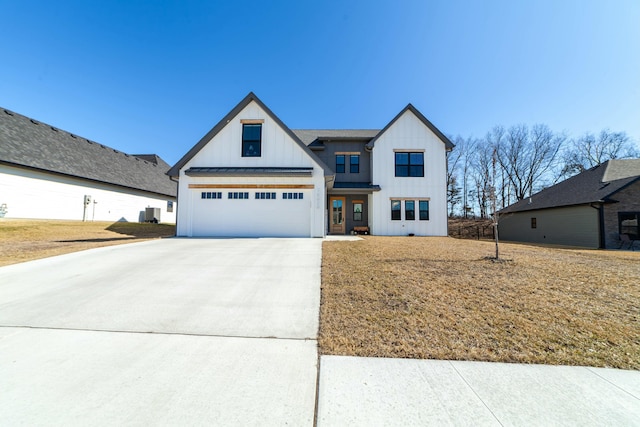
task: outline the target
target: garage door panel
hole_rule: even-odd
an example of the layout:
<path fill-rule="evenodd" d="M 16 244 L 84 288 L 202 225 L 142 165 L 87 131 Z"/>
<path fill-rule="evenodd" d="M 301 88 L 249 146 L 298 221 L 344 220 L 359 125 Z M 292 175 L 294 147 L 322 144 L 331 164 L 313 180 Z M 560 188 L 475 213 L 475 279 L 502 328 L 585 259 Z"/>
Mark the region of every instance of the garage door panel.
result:
<path fill-rule="evenodd" d="M 202 199 L 199 192 L 193 193 L 192 226 L 193 236 L 246 237 L 309 237 L 311 226 L 311 191 L 296 193 L 303 193 L 303 199 L 284 199 L 282 192 L 276 192 L 276 199 L 255 199 L 255 192 L 249 192 L 249 199 L 228 199 L 228 191 L 221 190 L 221 199 Z"/>

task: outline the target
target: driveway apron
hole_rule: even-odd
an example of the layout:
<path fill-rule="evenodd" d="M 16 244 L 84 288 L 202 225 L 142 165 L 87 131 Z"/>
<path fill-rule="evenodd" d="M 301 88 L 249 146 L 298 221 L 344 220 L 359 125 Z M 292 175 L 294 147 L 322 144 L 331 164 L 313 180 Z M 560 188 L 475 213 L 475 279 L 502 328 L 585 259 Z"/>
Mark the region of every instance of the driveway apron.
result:
<path fill-rule="evenodd" d="M 0 380 L 3 384 L 0 401 L 0 424 L 79 425 L 186 425 L 309 425 L 313 423 L 316 387 L 321 248 L 321 239 L 167 239 L 87 251 L 0 268 Z"/>

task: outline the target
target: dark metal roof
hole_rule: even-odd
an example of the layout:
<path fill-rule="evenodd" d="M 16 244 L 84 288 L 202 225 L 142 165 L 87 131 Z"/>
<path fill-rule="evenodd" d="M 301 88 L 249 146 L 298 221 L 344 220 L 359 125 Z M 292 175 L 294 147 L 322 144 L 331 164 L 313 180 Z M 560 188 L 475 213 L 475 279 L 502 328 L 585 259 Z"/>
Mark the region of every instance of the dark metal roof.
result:
<path fill-rule="evenodd" d="M 382 190 L 380 186 L 369 183 L 361 182 L 334 182 L 333 188 L 331 191 L 332 194 L 366 194 Z"/>
<path fill-rule="evenodd" d="M 326 141 L 347 141 L 351 140 L 358 141 L 368 141 L 375 137 L 381 130 L 374 130 L 370 129 L 360 130 L 349 129 L 341 130 L 313 130 L 299 129 L 297 130 L 291 130 L 296 134 L 300 140 L 308 146 L 313 145 L 314 141 Z"/>
<path fill-rule="evenodd" d="M 7 164 L 85 179 L 172 197 L 176 196 L 178 185 L 165 175 L 169 166 L 156 155 L 142 155 L 138 157 L 130 155 L 10 111 L 5 109 L 0 109 L 0 162 Z M 144 156 L 155 156 L 155 162 L 146 160 Z"/>
<path fill-rule="evenodd" d="M 251 92 L 238 104 L 221 120 L 194 146 L 166 173 L 170 176 L 178 177 L 180 169 L 200 151 L 207 144 L 233 119 L 251 102 L 256 102 L 262 110 L 284 130 L 319 166 L 323 168 L 325 176 L 334 176 L 333 171 L 316 156 L 311 151 L 273 112 L 252 92 Z"/>
<path fill-rule="evenodd" d="M 367 145 L 368 148 L 373 148 L 376 142 L 386 131 L 388 129 L 407 111 L 410 111 L 426 126 L 444 143 L 447 150 L 451 150 L 454 148 L 454 144 L 438 129 L 418 110 L 411 104 L 408 104 L 401 112 L 378 133 Z"/>
<path fill-rule="evenodd" d="M 611 196 L 636 181 L 640 182 L 640 159 L 627 159 L 625 160 L 610 160 L 539 192 L 526 199 L 517 202 L 500 211 L 500 213 L 509 213 L 576 205 L 604 202 L 612 202 Z"/>
<path fill-rule="evenodd" d="M 297 168 L 275 167 L 193 167 L 186 170 L 185 174 L 189 176 L 312 176 L 313 168 Z"/>

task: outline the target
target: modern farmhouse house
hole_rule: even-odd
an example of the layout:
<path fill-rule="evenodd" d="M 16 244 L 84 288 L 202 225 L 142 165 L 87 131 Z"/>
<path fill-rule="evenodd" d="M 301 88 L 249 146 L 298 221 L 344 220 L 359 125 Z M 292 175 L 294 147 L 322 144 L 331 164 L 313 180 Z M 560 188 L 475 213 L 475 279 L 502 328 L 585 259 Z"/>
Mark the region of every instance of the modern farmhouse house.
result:
<path fill-rule="evenodd" d="M 0 216 L 15 218 L 83 220 L 137 222 L 146 219 L 148 207 L 157 221 L 175 223 L 177 185 L 165 173 L 171 167 L 156 155 L 129 155 L 6 109 L 0 109 Z"/>
<path fill-rule="evenodd" d="M 505 240 L 598 248 L 619 248 L 623 242 L 620 235 L 625 234 L 632 240 L 640 240 L 640 159 L 611 160 L 581 173 L 516 203 L 500 211 L 499 230 L 500 237 Z"/>
<path fill-rule="evenodd" d="M 454 145 L 414 107 L 409 105 L 381 130 L 290 130 L 254 93 L 250 93 L 203 137 L 167 174 L 179 180 L 177 228 L 177 236 L 236 236 L 321 237 L 327 234 L 346 234 L 354 232 L 368 232 L 379 235 L 420 235 L 447 236 L 446 177 L 446 154 Z"/>

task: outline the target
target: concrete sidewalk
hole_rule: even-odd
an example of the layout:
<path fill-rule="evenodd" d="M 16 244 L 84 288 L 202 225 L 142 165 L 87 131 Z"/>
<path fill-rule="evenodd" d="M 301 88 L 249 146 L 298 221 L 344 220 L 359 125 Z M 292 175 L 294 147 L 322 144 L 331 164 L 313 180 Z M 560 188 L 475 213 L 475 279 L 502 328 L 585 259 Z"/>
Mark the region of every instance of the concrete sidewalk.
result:
<path fill-rule="evenodd" d="M 317 426 L 403 426 L 410 425 L 433 426 L 453 425 L 496 426 L 516 425 L 563 426 L 640 426 L 640 372 L 598 368 L 473 362 L 322 356 L 320 369 Z"/>

